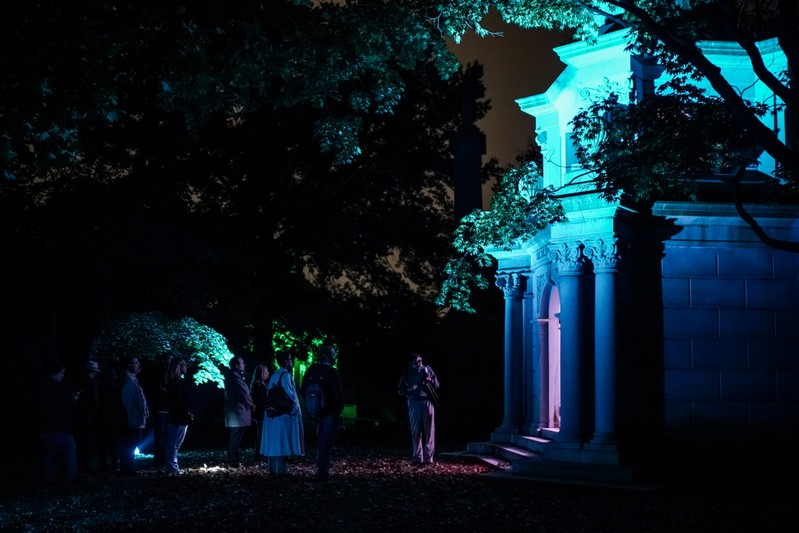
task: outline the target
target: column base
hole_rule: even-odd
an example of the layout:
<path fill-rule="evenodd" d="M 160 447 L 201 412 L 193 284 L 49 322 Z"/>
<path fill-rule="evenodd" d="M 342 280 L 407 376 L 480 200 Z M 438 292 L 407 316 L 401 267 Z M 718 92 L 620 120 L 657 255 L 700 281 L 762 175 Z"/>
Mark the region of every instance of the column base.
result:
<path fill-rule="evenodd" d="M 548 444 L 544 451 L 544 460 L 549 461 L 604 465 L 621 465 L 621 454 L 616 444 L 600 444 L 592 442 L 587 443 L 573 442 L 566 442 L 559 440 Z"/>
<path fill-rule="evenodd" d="M 503 425 L 497 428 L 492 432 L 491 437 L 491 442 L 509 442 L 513 440 L 513 436 L 521 434 L 521 428 L 518 426 L 512 426 L 503 424 Z"/>
<path fill-rule="evenodd" d="M 597 445 L 615 445 L 617 441 L 616 440 L 616 435 L 613 433 L 599 433 L 594 435 L 590 442 Z"/>

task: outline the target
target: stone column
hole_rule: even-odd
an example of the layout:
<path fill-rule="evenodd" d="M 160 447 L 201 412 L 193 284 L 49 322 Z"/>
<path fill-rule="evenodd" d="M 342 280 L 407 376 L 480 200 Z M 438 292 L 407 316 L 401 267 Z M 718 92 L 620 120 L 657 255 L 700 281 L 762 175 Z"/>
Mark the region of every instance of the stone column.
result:
<path fill-rule="evenodd" d="M 538 363 L 537 358 L 538 344 L 535 331 L 535 295 L 532 289 L 533 284 L 529 278 L 522 303 L 523 345 L 522 355 L 523 375 L 522 384 L 525 401 L 524 406 L 524 434 L 536 434 L 538 427 L 537 396 L 537 387 Z"/>
<path fill-rule="evenodd" d="M 615 288 L 616 268 L 619 258 L 617 251 L 616 239 L 606 241 L 602 239 L 585 251 L 594 264 L 595 282 L 595 426 L 592 442 L 599 444 L 615 444 L 616 436 L 617 404 L 616 369 L 616 299 Z"/>
<path fill-rule="evenodd" d="M 525 283 L 524 277 L 518 273 L 499 273 L 497 277 L 496 285 L 503 290 L 505 301 L 504 362 L 504 420 L 498 431 L 505 432 L 518 433 L 521 423 L 521 408 L 523 400 L 522 388 L 523 372 L 523 324 L 522 301 Z"/>
<path fill-rule="evenodd" d="M 583 342 L 581 278 L 583 274 L 586 259 L 582 252 L 582 243 L 577 242 L 560 244 L 552 253 L 559 279 L 558 285 L 561 301 L 560 321 L 561 325 L 561 420 L 558 440 L 580 442 L 585 434 L 582 411 L 583 405 L 583 377 L 584 371 L 582 360 Z"/>

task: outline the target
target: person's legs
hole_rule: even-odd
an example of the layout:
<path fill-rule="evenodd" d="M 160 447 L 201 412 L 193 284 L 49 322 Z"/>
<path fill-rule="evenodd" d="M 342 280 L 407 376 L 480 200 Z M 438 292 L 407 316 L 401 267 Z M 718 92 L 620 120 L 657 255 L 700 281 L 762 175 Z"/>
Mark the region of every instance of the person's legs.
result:
<path fill-rule="evenodd" d="M 424 404 L 425 408 L 422 417 L 422 434 L 423 456 L 423 462 L 426 464 L 432 464 L 434 460 L 435 446 L 435 408 L 431 402 L 419 402 Z"/>
<path fill-rule="evenodd" d="M 169 416 L 168 412 L 158 411 L 154 414 L 153 421 L 154 457 L 154 462 L 157 467 L 169 467 L 170 443 L 169 428 Z"/>
<path fill-rule="evenodd" d="M 286 456 L 268 456 L 268 462 L 269 472 L 273 474 L 285 474 L 288 472 L 287 465 Z"/>
<path fill-rule="evenodd" d="M 80 431 L 76 432 L 74 437 L 76 445 L 78 471 L 82 474 L 88 473 L 90 469 L 90 453 L 89 449 L 90 445 L 89 440 L 89 435 L 85 429 L 81 429 Z"/>
<path fill-rule="evenodd" d="M 247 427 L 231 427 L 229 432 L 228 455 L 228 461 L 231 466 L 238 466 L 241 462 L 240 450 L 243 437 Z"/>
<path fill-rule="evenodd" d="M 167 460 L 167 464 L 166 468 L 168 472 L 179 472 L 178 456 L 178 452 L 186 436 L 188 426 L 182 425 L 174 425 L 170 424 L 168 427 L 168 434 L 169 444 L 167 448 L 168 453 Z"/>
<path fill-rule="evenodd" d="M 256 462 L 258 463 L 262 462 L 263 458 L 261 451 L 262 422 L 254 418 L 253 422 L 255 430 L 255 448 L 254 446 Z"/>
<path fill-rule="evenodd" d="M 409 418 L 411 437 L 411 456 L 414 463 L 419 463 L 423 462 L 422 436 L 423 436 L 423 415 L 426 411 L 425 406 L 425 402 L 409 400 L 408 403 Z"/>
<path fill-rule="evenodd" d="M 46 445 L 44 467 L 44 476 L 45 482 L 50 483 L 55 482 L 57 478 L 56 471 L 57 473 L 57 462 L 56 458 L 58 451 L 57 442 L 55 434 L 49 434 L 44 436 L 45 444 Z"/>
<path fill-rule="evenodd" d="M 67 480 L 71 481 L 75 480 L 77 468 L 76 449 L 75 441 L 73 436 L 69 434 L 61 434 L 63 439 L 62 449 Z"/>
<path fill-rule="evenodd" d="M 317 477 L 326 477 L 329 473 L 329 465 L 332 448 L 339 428 L 340 421 L 338 415 L 333 415 L 322 418 L 317 425 Z"/>
<path fill-rule="evenodd" d="M 122 443 L 120 457 L 120 472 L 124 474 L 129 474 L 135 472 L 135 449 L 140 445 L 142 429 L 138 428 L 123 428 L 124 433 L 122 439 Z"/>

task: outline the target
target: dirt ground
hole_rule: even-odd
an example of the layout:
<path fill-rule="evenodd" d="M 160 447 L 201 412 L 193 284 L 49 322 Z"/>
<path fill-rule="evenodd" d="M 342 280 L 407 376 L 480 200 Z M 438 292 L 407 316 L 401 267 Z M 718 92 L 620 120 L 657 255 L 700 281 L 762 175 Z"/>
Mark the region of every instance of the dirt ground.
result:
<path fill-rule="evenodd" d="M 306 456 L 292 460 L 290 477 L 271 477 L 249 455 L 243 468 L 233 469 L 226 466 L 224 449 L 190 450 L 180 454 L 182 475 L 170 477 L 155 469 L 149 456 L 138 460 L 139 476 L 123 477 L 109 473 L 91 473 L 72 483 L 42 484 L 36 464 L 4 457 L 0 487 L 0 531 L 46 532 L 143 531 L 408 531 L 494 531 L 665 532 L 794 531 L 799 517 L 799 491 L 794 479 L 786 480 L 786 486 L 706 481 L 679 485 L 620 488 L 492 478 L 490 466 L 469 462 L 440 460 L 436 465 L 421 468 L 409 465 L 405 448 L 385 445 L 366 446 L 348 445 L 335 448 L 331 480 L 321 482 L 314 479 L 313 447 L 308 449 Z"/>

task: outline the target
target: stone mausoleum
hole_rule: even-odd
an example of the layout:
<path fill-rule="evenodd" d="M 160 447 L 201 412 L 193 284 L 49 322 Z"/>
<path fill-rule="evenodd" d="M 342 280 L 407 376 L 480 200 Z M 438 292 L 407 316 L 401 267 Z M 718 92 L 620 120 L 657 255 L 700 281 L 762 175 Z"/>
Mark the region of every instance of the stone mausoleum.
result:
<path fill-rule="evenodd" d="M 544 157 L 544 184 L 557 187 L 569 219 L 507 249 L 491 251 L 498 261 L 497 285 L 505 297 L 504 415 L 488 442 L 469 444 L 469 451 L 503 458 L 512 474 L 601 481 L 634 482 L 678 464 L 700 466 L 722 457 L 753 466 L 797 444 L 799 433 L 799 256 L 765 246 L 738 216 L 731 202 L 656 202 L 646 214 L 601 199 L 575 159 L 568 122 L 604 90 L 642 96 L 664 80 L 663 68 L 643 62 L 626 49 L 625 31 L 602 35 L 597 44 L 573 43 L 555 49 L 566 68 L 546 92 L 517 100 L 522 111 L 536 117 L 536 138 Z M 728 42 L 705 42 L 702 50 L 750 100 L 773 101 L 774 96 L 755 78 L 744 50 Z M 799 206 L 747 204 L 747 208 L 772 237 L 799 241 Z M 757 43 L 775 73 L 785 67 L 784 56 L 774 40 Z M 756 172 L 770 174 L 775 164 L 765 153 Z M 777 108 L 767 119 L 780 132 L 783 118 Z"/>

